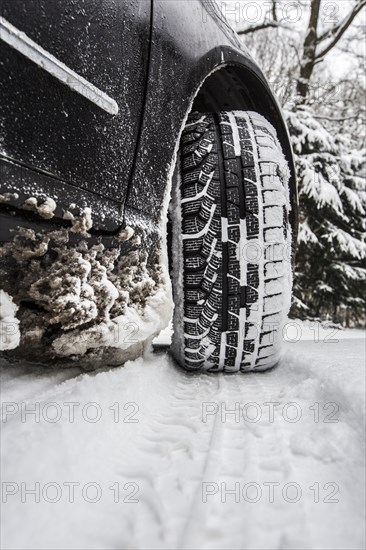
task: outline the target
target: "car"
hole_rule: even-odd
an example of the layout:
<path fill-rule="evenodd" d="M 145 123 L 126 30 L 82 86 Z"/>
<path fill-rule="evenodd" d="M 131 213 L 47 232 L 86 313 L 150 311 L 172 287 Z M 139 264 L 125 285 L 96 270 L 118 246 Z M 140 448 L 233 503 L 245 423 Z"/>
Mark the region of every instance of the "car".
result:
<path fill-rule="evenodd" d="M 204 0 L 2 0 L 0 27 L 0 65 L 3 83 L 1 103 L 2 136 L 0 153 L 1 284 L 1 348 L 7 358 L 61 366 L 79 365 L 86 369 L 119 365 L 140 355 L 173 317 L 174 334 L 171 350 L 179 365 L 193 371 L 226 372 L 264 370 L 278 363 L 281 345 L 281 331 L 290 305 L 292 272 L 297 230 L 297 188 L 291 146 L 284 117 L 264 75 L 225 18 L 217 2 Z"/>

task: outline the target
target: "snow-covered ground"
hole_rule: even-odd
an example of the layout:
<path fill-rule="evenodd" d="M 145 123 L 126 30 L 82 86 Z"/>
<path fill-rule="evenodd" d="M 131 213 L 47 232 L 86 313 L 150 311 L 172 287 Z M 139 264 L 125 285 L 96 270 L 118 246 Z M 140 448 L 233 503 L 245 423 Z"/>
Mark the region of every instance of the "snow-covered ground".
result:
<path fill-rule="evenodd" d="M 285 355 L 278 368 L 264 373 L 223 375 L 190 374 L 180 370 L 162 347 L 120 368 L 85 374 L 78 369 L 48 370 L 27 365 L 3 365 L 1 371 L 2 417 L 1 462 L 2 484 L 2 549 L 148 549 L 152 548 L 231 549 L 365 549 L 364 527 L 365 361 L 365 341 L 362 331 L 333 331 L 302 324 L 288 327 Z"/>

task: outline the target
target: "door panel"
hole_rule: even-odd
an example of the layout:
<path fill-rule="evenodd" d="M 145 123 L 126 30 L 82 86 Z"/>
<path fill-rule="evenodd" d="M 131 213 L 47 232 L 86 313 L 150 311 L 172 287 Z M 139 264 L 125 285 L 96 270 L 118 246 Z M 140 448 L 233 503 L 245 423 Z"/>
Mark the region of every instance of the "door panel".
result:
<path fill-rule="evenodd" d="M 51 69 L 43 62 L 43 68 L 4 40 L 0 40 L 1 99 L 0 109 L 1 131 L 1 153 L 28 167 L 46 172 L 68 183 L 120 202 L 124 200 L 134 156 L 144 99 L 149 48 L 151 0 L 1 0 L 1 15 L 7 24 L 25 33 L 35 48 L 39 47 L 42 55 L 50 57 L 54 68 L 59 63 L 64 73 L 64 81 L 53 74 Z M 119 114 L 113 114 L 114 108 L 116 102 Z M 68 77 L 72 87 L 64 83 Z M 108 99 L 101 102 L 100 97 Z"/>

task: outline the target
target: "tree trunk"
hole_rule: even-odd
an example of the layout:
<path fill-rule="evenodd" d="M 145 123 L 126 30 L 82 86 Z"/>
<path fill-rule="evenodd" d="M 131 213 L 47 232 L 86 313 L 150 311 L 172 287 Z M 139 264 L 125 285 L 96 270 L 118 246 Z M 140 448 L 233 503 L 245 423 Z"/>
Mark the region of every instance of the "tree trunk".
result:
<path fill-rule="evenodd" d="M 311 0 L 311 10 L 307 33 L 304 41 L 303 50 L 303 55 L 300 68 L 300 75 L 297 82 L 297 93 L 299 97 L 299 103 L 302 104 L 306 102 L 309 92 L 310 80 L 314 69 L 316 57 L 317 35 L 317 30 L 321 0 Z"/>

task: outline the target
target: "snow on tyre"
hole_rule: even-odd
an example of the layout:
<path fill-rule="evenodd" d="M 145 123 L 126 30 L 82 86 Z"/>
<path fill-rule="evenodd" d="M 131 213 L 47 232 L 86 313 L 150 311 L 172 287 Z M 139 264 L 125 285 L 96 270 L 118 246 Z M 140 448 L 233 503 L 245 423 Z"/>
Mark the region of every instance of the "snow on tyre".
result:
<path fill-rule="evenodd" d="M 177 180 L 172 197 L 173 241 L 173 286 L 175 306 L 172 351 L 180 364 L 191 370 L 224 371 L 228 372 L 262 370 L 273 367 L 279 360 L 283 328 L 290 305 L 292 278 L 291 251 L 291 228 L 289 222 L 289 170 L 274 128 L 266 119 L 254 112 L 235 111 L 216 114 L 193 113 L 189 117 L 182 135 L 177 170 Z"/>

